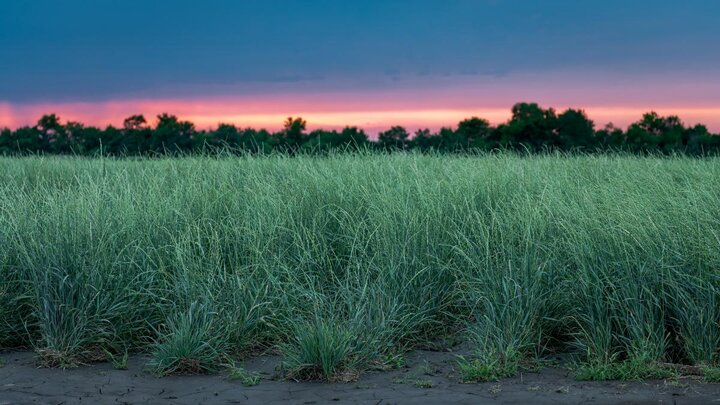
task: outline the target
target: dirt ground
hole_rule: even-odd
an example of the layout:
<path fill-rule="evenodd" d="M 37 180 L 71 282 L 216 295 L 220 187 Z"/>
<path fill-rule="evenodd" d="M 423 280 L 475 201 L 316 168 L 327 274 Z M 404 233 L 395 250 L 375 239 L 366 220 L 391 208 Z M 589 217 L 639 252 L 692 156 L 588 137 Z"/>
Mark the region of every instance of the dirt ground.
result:
<path fill-rule="evenodd" d="M 357 382 L 336 384 L 297 382 L 277 380 L 274 371 L 280 359 L 271 355 L 245 361 L 246 370 L 261 372 L 263 380 L 257 386 L 247 387 L 223 374 L 210 376 L 156 377 L 142 370 L 148 359 L 138 355 L 130 359 L 128 370 L 116 370 L 106 363 L 66 370 L 37 368 L 33 354 L 26 352 L 0 353 L 5 364 L 0 369 L 0 405 L 9 404 L 199 404 L 222 403 L 247 404 L 313 404 L 336 403 L 387 404 L 445 403 L 492 404 L 677 404 L 720 403 L 720 384 L 708 384 L 698 379 L 684 378 L 674 381 L 618 382 L 577 382 L 565 369 L 547 368 L 538 373 L 526 373 L 514 378 L 491 383 L 462 384 L 453 366 L 455 355 L 451 353 L 420 351 L 408 355 L 407 366 L 392 371 L 366 373 Z"/>

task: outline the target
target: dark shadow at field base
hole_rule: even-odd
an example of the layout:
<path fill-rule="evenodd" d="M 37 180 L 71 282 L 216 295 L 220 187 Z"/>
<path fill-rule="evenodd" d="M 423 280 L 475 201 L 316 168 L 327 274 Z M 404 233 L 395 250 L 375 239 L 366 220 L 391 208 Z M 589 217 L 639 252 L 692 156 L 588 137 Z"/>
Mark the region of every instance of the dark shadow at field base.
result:
<path fill-rule="evenodd" d="M 447 403 L 488 404 L 673 404 L 720 403 L 720 384 L 707 384 L 698 379 L 682 378 L 675 381 L 622 382 L 577 382 L 565 369 L 547 368 L 538 373 L 524 373 L 517 377 L 496 382 L 475 384 L 462 384 L 454 367 L 455 357 L 454 353 L 419 351 L 409 354 L 406 366 L 391 371 L 366 373 L 356 382 L 336 384 L 283 381 L 274 379 L 275 369 L 279 362 L 279 357 L 265 356 L 247 360 L 244 365 L 247 370 L 259 372 L 263 379 L 257 386 L 247 387 L 223 374 L 210 376 L 156 377 L 142 370 L 148 358 L 137 356 L 130 358 L 129 370 L 114 370 L 110 364 L 103 363 L 70 370 L 37 368 L 33 354 L 26 352 L 1 353 L 5 365 L 0 370 L 0 404 L 200 404 L 223 403 L 250 404 L 314 404 L 337 403 L 386 404 Z"/>

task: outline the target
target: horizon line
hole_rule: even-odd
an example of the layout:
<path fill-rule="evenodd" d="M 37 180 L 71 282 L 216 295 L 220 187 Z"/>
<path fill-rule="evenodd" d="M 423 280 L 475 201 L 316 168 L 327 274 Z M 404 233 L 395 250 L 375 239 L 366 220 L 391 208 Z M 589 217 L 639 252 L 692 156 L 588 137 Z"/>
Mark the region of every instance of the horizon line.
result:
<path fill-rule="evenodd" d="M 511 116 L 511 106 L 506 108 L 494 107 L 426 108 L 389 108 L 381 109 L 357 108 L 344 110 L 336 106 L 277 106 L 240 103 L 214 100 L 201 102 L 188 100 L 131 100 L 131 101 L 48 103 L 21 105 L 0 102 L 0 128 L 15 129 L 26 126 L 33 126 L 44 114 L 57 114 L 63 122 L 71 121 L 94 127 L 121 126 L 125 118 L 134 115 L 144 115 L 150 124 L 158 114 L 167 113 L 173 115 L 184 121 L 190 121 L 200 130 L 213 130 L 223 123 L 243 128 L 265 129 L 272 131 L 280 129 L 286 117 L 301 117 L 308 122 L 308 130 L 323 129 L 341 129 L 347 127 L 357 127 L 373 134 L 396 125 L 405 127 L 410 130 L 452 128 L 464 119 L 475 117 L 486 119 L 494 126 L 507 122 Z M 546 103 L 537 103 L 544 108 L 552 108 L 559 113 L 570 108 L 584 111 L 598 129 L 610 124 L 625 129 L 631 124 L 640 120 L 645 113 L 654 112 L 665 116 L 676 115 L 688 126 L 705 125 L 713 132 L 720 131 L 720 106 L 595 106 L 581 107 L 574 105 L 553 106 Z M 250 111 L 243 114 L 234 111 Z"/>

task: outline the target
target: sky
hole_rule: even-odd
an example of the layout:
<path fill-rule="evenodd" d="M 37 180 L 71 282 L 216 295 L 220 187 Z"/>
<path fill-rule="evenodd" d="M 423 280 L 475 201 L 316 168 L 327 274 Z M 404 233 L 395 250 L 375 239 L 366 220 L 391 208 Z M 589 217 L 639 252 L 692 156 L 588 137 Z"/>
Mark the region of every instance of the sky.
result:
<path fill-rule="evenodd" d="M 353 124 L 372 132 L 398 124 L 410 128 L 452 126 L 464 117 L 481 116 L 496 124 L 508 120 L 511 106 L 518 101 L 537 102 L 545 107 L 585 109 L 598 126 L 611 122 L 624 127 L 652 109 L 662 114 L 678 114 L 687 124 L 703 123 L 720 132 L 720 2 L 712 0 L 622 0 L 237 0 L 233 1 L 141 0 L 5 0 L 0 3 L 0 128 L 33 124 L 44 113 L 56 112 L 64 119 L 95 125 L 120 124 L 126 116 L 141 113 L 151 117 L 165 111 L 193 121 L 201 128 L 224 123 L 274 129 L 289 115 L 305 117 L 310 127 L 335 128 Z"/>

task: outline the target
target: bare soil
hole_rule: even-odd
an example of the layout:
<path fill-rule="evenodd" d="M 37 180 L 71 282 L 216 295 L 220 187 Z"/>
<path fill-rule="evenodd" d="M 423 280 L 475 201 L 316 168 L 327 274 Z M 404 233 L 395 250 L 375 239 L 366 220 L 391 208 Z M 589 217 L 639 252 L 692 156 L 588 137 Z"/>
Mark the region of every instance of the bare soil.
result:
<path fill-rule="evenodd" d="M 685 404 L 720 403 L 720 384 L 709 384 L 696 377 L 683 377 L 677 380 L 632 382 L 576 382 L 568 370 L 560 368 L 546 368 L 536 373 L 524 373 L 514 378 L 488 383 L 463 384 L 454 366 L 455 354 L 446 352 L 418 351 L 408 355 L 406 366 L 390 371 L 365 373 L 358 381 L 347 383 L 296 382 L 279 379 L 275 371 L 280 359 L 274 356 L 263 356 L 247 360 L 244 365 L 247 370 L 261 373 L 262 381 L 254 387 L 245 387 L 238 381 L 229 379 L 227 373 L 207 376 L 156 377 L 142 370 L 148 359 L 142 356 L 130 357 L 128 370 L 115 370 L 108 362 L 67 370 L 38 368 L 34 354 L 27 352 L 0 353 L 5 365 L 0 368 L 0 405 L 9 404 L 205 404 L 218 403 L 251 404 L 314 404 L 337 403 L 386 404 L 446 403 L 499 404 Z"/>

